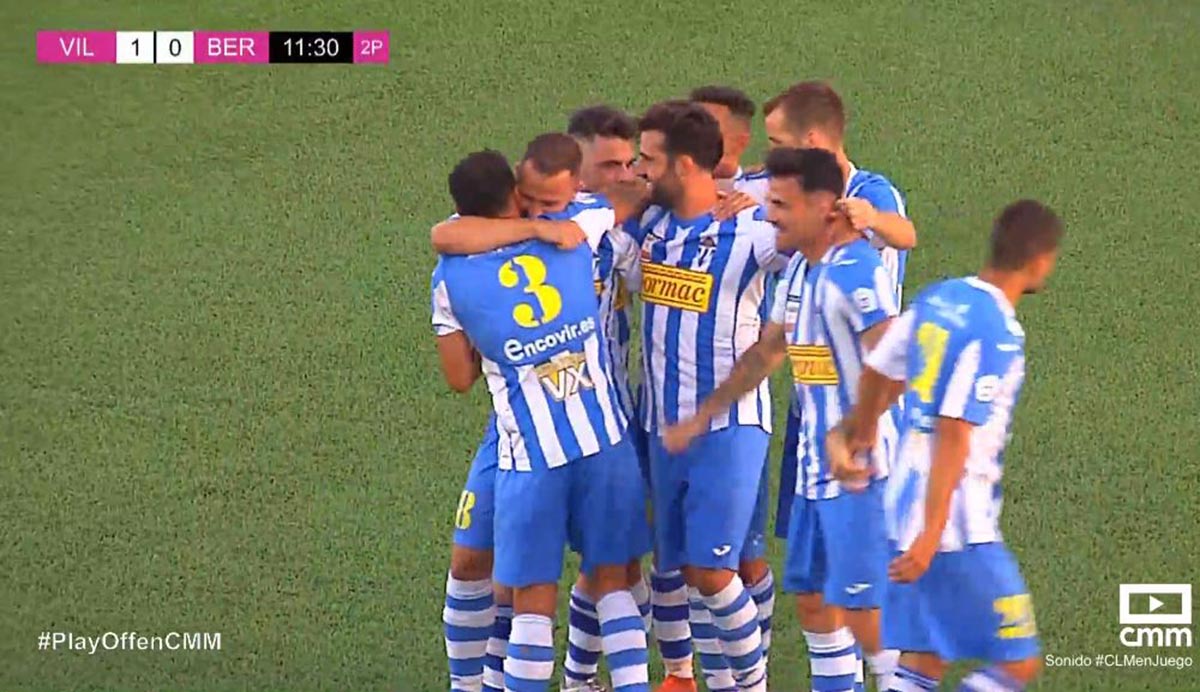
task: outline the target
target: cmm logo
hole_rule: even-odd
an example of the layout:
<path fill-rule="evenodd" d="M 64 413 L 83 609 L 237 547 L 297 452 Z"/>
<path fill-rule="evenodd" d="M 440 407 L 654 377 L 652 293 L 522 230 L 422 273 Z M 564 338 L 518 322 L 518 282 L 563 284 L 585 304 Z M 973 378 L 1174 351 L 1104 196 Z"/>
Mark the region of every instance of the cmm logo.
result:
<path fill-rule="evenodd" d="M 1120 624 L 1125 626 L 1120 631 L 1120 641 L 1124 646 L 1133 648 L 1150 647 L 1181 648 L 1193 645 L 1192 618 L 1192 584 L 1120 584 Z M 1128 625 L 1157 625 L 1134 627 Z M 1163 625 L 1178 625 L 1173 628 Z"/>

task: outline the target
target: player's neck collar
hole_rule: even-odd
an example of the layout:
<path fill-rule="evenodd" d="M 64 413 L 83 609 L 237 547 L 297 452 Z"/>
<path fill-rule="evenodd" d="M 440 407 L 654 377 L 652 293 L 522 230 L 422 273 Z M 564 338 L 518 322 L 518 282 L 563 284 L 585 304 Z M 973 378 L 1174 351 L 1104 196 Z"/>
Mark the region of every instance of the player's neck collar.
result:
<path fill-rule="evenodd" d="M 1010 317 L 1015 316 L 1015 308 L 1001 289 L 995 285 L 976 276 L 971 276 L 966 278 L 967 283 L 992 295 L 998 305 L 1005 314 Z"/>
<path fill-rule="evenodd" d="M 859 170 L 852 160 L 847 159 L 848 166 L 849 166 L 847 175 L 846 175 L 844 195 L 848 195 L 850 190 L 852 180 L 853 180 Z"/>

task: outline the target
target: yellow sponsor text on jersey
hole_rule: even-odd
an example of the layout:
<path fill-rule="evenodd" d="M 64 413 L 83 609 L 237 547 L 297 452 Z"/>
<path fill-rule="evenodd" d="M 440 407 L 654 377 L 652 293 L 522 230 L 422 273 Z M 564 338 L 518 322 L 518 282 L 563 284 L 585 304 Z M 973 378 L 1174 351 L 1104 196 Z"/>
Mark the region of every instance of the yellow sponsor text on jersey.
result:
<path fill-rule="evenodd" d="M 535 372 L 541 384 L 555 401 L 562 401 L 579 394 L 581 390 L 594 388 L 594 384 L 587 370 L 586 354 L 572 352 L 556 354 L 550 361 L 536 367 Z"/>
<path fill-rule="evenodd" d="M 710 306 L 713 281 L 713 276 L 707 273 L 653 263 L 645 263 L 643 267 L 643 281 L 641 293 L 643 300 L 654 304 L 696 312 L 707 312 Z"/>
<path fill-rule="evenodd" d="M 788 354 L 792 364 L 794 382 L 809 385 L 837 385 L 839 380 L 836 367 L 829 347 L 821 345 L 790 345 L 788 349 Z"/>

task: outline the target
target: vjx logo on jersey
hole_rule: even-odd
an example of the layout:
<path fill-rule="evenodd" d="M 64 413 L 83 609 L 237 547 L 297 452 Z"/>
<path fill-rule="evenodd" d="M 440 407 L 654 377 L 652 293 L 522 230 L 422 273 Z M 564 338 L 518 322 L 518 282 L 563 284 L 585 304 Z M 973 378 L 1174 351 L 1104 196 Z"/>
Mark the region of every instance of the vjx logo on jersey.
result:
<path fill-rule="evenodd" d="M 561 353 L 551 357 L 549 362 L 539 365 L 535 370 L 538 380 L 555 401 L 562 401 L 576 395 L 583 389 L 594 389 L 594 384 L 587 371 L 586 355 L 582 353 Z"/>
<path fill-rule="evenodd" d="M 1135 648 L 1146 647 L 1189 648 L 1193 645 L 1192 618 L 1192 584 L 1120 584 L 1120 624 L 1125 625 L 1120 631 L 1120 640 L 1123 645 Z"/>

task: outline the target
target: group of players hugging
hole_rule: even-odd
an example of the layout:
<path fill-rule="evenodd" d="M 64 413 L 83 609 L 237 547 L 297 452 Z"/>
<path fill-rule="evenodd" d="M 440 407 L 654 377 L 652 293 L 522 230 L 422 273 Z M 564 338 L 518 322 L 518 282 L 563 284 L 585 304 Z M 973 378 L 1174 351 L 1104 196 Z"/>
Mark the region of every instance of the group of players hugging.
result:
<path fill-rule="evenodd" d="M 884 176 L 856 167 L 846 155 L 844 103 L 826 82 L 800 82 L 763 105 L 769 151 L 762 166 L 742 169 L 757 105 L 737 89 L 710 86 L 650 107 L 637 119 L 607 105 L 584 108 L 571 115 L 566 132 L 538 135 L 515 166 L 491 149 L 469 154 L 448 176 L 456 213 L 433 229 L 432 319 L 443 373 L 453 390 L 467 392 L 482 374 L 494 408 L 459 502 L 443 616 L 451 692 L 548 691 L 556 662 L 554 625 L 566 546 L 579 554 L 580 569 L 571 591 L 562 690 L 650 691 L 648 648 L 658 648 L 666 671 L 660 692 L 695 692 L 694 655 L 710 692 L 766 691 L 776 579 L 766 558 L 772 373 L 788 360 L 792 377 L 776 513 L 776 536 L 787 539 L 781 590 L 793 594 L 808 653 L 812 691 L 936 690 L 951 661 L 982 660 L 957 689 L 984 692 L 1021 691 L 1039 672 L 1039 644 L 1029 592 L 999 529 L 1003 456 L 1025 371 L 1024 333 L 1013 309 L 1023 295 L 1039 291 L 1054 268 L 1064 227 L 1054 212 L 1035 200 L 1014 201 L 996 216 L 978 274 L 932 283 L 900 309 L 907 256 L 917 237 L 902 195 Z M 640 331 L 640 367 L 629 377 L 630 346 Z M 598 674 L 601 654 L 607 663 L 608 689 Z"/>

